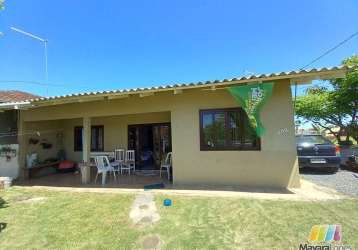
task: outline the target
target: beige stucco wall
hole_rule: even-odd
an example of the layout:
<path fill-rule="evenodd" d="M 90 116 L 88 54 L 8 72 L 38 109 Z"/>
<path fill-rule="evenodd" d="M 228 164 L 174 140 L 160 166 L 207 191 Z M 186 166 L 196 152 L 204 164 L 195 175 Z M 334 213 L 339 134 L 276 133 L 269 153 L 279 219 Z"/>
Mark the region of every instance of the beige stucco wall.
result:
<path fill-rule="evenodd" d="M 63 135 L 64 131 L 63 126 L 63 121 L 57 121 L 51 120 L 53 121 L 49 121 L 27 122 L 25 124 L 25 128 L 24 132 L 19 136 L 23 136 L 23 145 L 22 145 L 25 149 L 26 154 L 37 153 L 39 162 L 42 162 L 49 158 L 57 158 L 58 151 L 64 148 L 63 141 Z M 47 149 L 42 147 L 41 142 L 51 143 L 52 147 Z M 39 141 L 37 144 L 30 144 L 29 141 L 31 138 L 35 139 Z"/>
<path fill-rule="evenodd" d="M 200 151 L 199 122 L 199 109 L 205 109 L 227 107 L 233 107 L 237 105 L 231 96 L 225 91 L 208 92 L 204 91 L 200 95 L 193 93 L 187 95 L 182 105 L 178 105 L 172 112 L 172 137 L 175 166 L 180 166 L 174 169 L 175 183 L 189 184 L 193 183 L 252 186 L 279 187 L 298 186 L 299 182 L 294 132 L 293 112 L 291 98 L 291 91 L 288 82 L 279 82 L 275 84 L 272 97 L 264 107 L 261 114 L 262 120 L 267 132 L 261 139 L 261 151 Z"/>
<path fill-rule="evenodd" d="M 104 151 L 113 151 L 120 148 L 127 149 L 128 139 L 127 131 L 128 125 L 135 124 L 153 123 L 157 123 L 170 122 L 170 112 L 161 112 L 157 113 L 151 113 L 131 115 L 125 115 L 109 117 L 97 117 L 91 119 L 91 125 L 104 125 Z M 74 152 L 74 126 L 82 126 L 82 119 L 71 119 L 69 120 L 63 120 L 64 136 L 64 147 L 66 151 L 67 158 L 78 162 L 82 160 L 82 152 Z"/>
<path fill-rule="evenodd" d="M 92 125 L 100 124 L 105 126 L 105 150 L 110 150 L 117 145 L 126 147 L 127 139 L 127 124 L 151 122 L 165 122 L 170 120 L 172 125 L 173 171 L 174 184 L 209 184 L 278 187 L 299 186 L 299 179 L 295 144 L 292 102 L 289 80 L 276 82 L 272 97 L 264 107 L 262 113 L 262 121 L 268 132 L 262 137 L 261 151 L 200 151 L 199 128 L 199 109 L 234 107 L 238 105 L 225 89 L 213 91 L 198 89 L 185 91 L 181 94 L 175 95 L 171 92 L 157 93 L 152 96 L 143 97 L 133 96 L 129 98 L 71 104 L 67 104 L 38 108 L 22 112 L 22 118 L 26 121 L 33 121 L 55 119 L 67 119 L 63 126 L 66 132 L 64 144 L 69 157 L 80 159 L 78 153 L 69 153 L 73 148 L 73 127 L 81 124 L 81 117 L 88 116 L 92 117 Z M 145 115 L 137 116 L 146 113 L 157 113 L 153 117 L 145 118 Z M 163 117 L 157 117 L 159 112 L 165 112 Z M 112 118 L 108 116 L 117 116 Z"/>

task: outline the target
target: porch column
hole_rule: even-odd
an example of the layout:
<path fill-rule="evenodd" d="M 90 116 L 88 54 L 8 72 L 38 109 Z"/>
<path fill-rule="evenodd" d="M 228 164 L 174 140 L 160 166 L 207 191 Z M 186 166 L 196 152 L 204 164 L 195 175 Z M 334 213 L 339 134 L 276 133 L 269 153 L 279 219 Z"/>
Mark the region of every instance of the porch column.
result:
<path fill-rule="evenodd" d="M 17 126 L 18 130 L 17 135 L 17 139 L 19 147 L 18 157 L 19 177 L 20 180 L 24 180 L 28 179 L 29 175 L 28 170 L 26 164 L 27 144 L 26 138 L 27 138 L 25 133 L 26 129 L 25 123 L 23 119 L 23 111 L 18 110 L 17 113 Z"/>
<path fill-rule="evenodd" d="M 83 120 L 83 129 L 82 142 L 83 146 L 82 155 L 82 159 L 84 163 L 88 163 L 90 160 L 90 155 L 91 137 L 91 118 L 89 117 L 84 117 Z"/>
<path fill-rule="evenodd" d="M 87 184 L 89 183 L 91 178 L 90 175 L 90 164 L 89 166 L 90 159 L 90 155 L 91 135 L 91 118 L 89 117 L 83 117 L 83 121 L 82 140 L 82 161 L 84 161 L 80 164 L 81 174 L 82 184 Z"/>

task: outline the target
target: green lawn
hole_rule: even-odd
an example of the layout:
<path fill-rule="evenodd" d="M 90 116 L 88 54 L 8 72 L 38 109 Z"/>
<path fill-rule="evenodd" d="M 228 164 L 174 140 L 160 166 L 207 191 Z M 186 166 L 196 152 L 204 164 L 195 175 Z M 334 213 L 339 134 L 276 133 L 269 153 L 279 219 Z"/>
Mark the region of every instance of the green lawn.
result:
<path fill-rule="evenodd" d="M 134 199 L 134 195 L 55 192 L 17 188 L 13 188 L 6 191 L 0 191 L 0 196 L 6 203 L 0 202 L 0 222 L 7 223 L 7 227 L 0 233 L 0 249 L 140 249 L 143 237 L 156 234 L 163 240 L 162 249 L 298 249 L 298 244 L 306 241 L 311 226 L 315 224 L 341 224 L 343 229 L 343 243 L 358 248 L 358 200 L 346 200 L 323 202 L 270 201 L 235 198 L 196 198 L 172 196 L 173 207 L 162 207 L 162 200 L 169 197 L 155 196 L 161 220 L 151 228 L 138 228 L 132 225 L 128 216 L 131 205 Z M 37 202 L 22 202 L 29 197 L 46 197 L 47 199 Z"/>

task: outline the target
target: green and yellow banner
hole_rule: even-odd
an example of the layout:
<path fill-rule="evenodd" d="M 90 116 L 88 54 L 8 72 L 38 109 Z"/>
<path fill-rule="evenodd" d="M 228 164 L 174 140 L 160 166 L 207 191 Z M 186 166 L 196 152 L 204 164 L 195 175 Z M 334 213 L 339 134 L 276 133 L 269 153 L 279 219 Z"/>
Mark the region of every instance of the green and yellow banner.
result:
<path fill-rule="evenodd" d="M 265 128 L 264 128 L 260 118 L 260 113 L 261 109 L 266 102 L 271 97 L 274 83 L 272 82 L 259 83 L 241 86 L 237 86 L 229 87 L 229 92 L 246 112 L 248 116 L 250 125 L 255 129 L 257 136 L 262 136 L 265 132 Z"/>

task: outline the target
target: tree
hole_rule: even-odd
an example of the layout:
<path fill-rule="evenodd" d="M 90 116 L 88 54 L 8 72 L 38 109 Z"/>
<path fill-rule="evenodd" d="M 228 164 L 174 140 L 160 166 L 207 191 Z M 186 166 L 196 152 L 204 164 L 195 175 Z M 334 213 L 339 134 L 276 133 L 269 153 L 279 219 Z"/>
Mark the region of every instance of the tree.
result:
<path fill-rule="evenodd" d="M 328 82 L 328 86 L 323 85 L 314 86 L 307 89 L 306 95 L 298 97 L 295 105 L 297 118 L 312 122 L 313 124 L 331 132 L 340 144 L 343 131 L 346 133 L 346 141 L 349 141 L 350 137 L 353 137 L 357 142 L 358 138 L 358 60 L 358 56 L 353 56 L 346 59 L 341 63 L 348 66 L 353 66 L 346 75 L 345 78 L 335 79 Z"/>
<path fill-rule="evenodd" d="M 353 56 L 343 61 L 344 65 L 355 67 L 345 76 L 347 77 L 340 79 L 336 79 L 331 82 L 333 86 L 334 90 L 332 97 L 336 102 L 337 107 L 345 113 L 348 125 L 346 129 L 347 137 L 347 141 L 351 135 L 358 143 L 358 56 Z"/>

